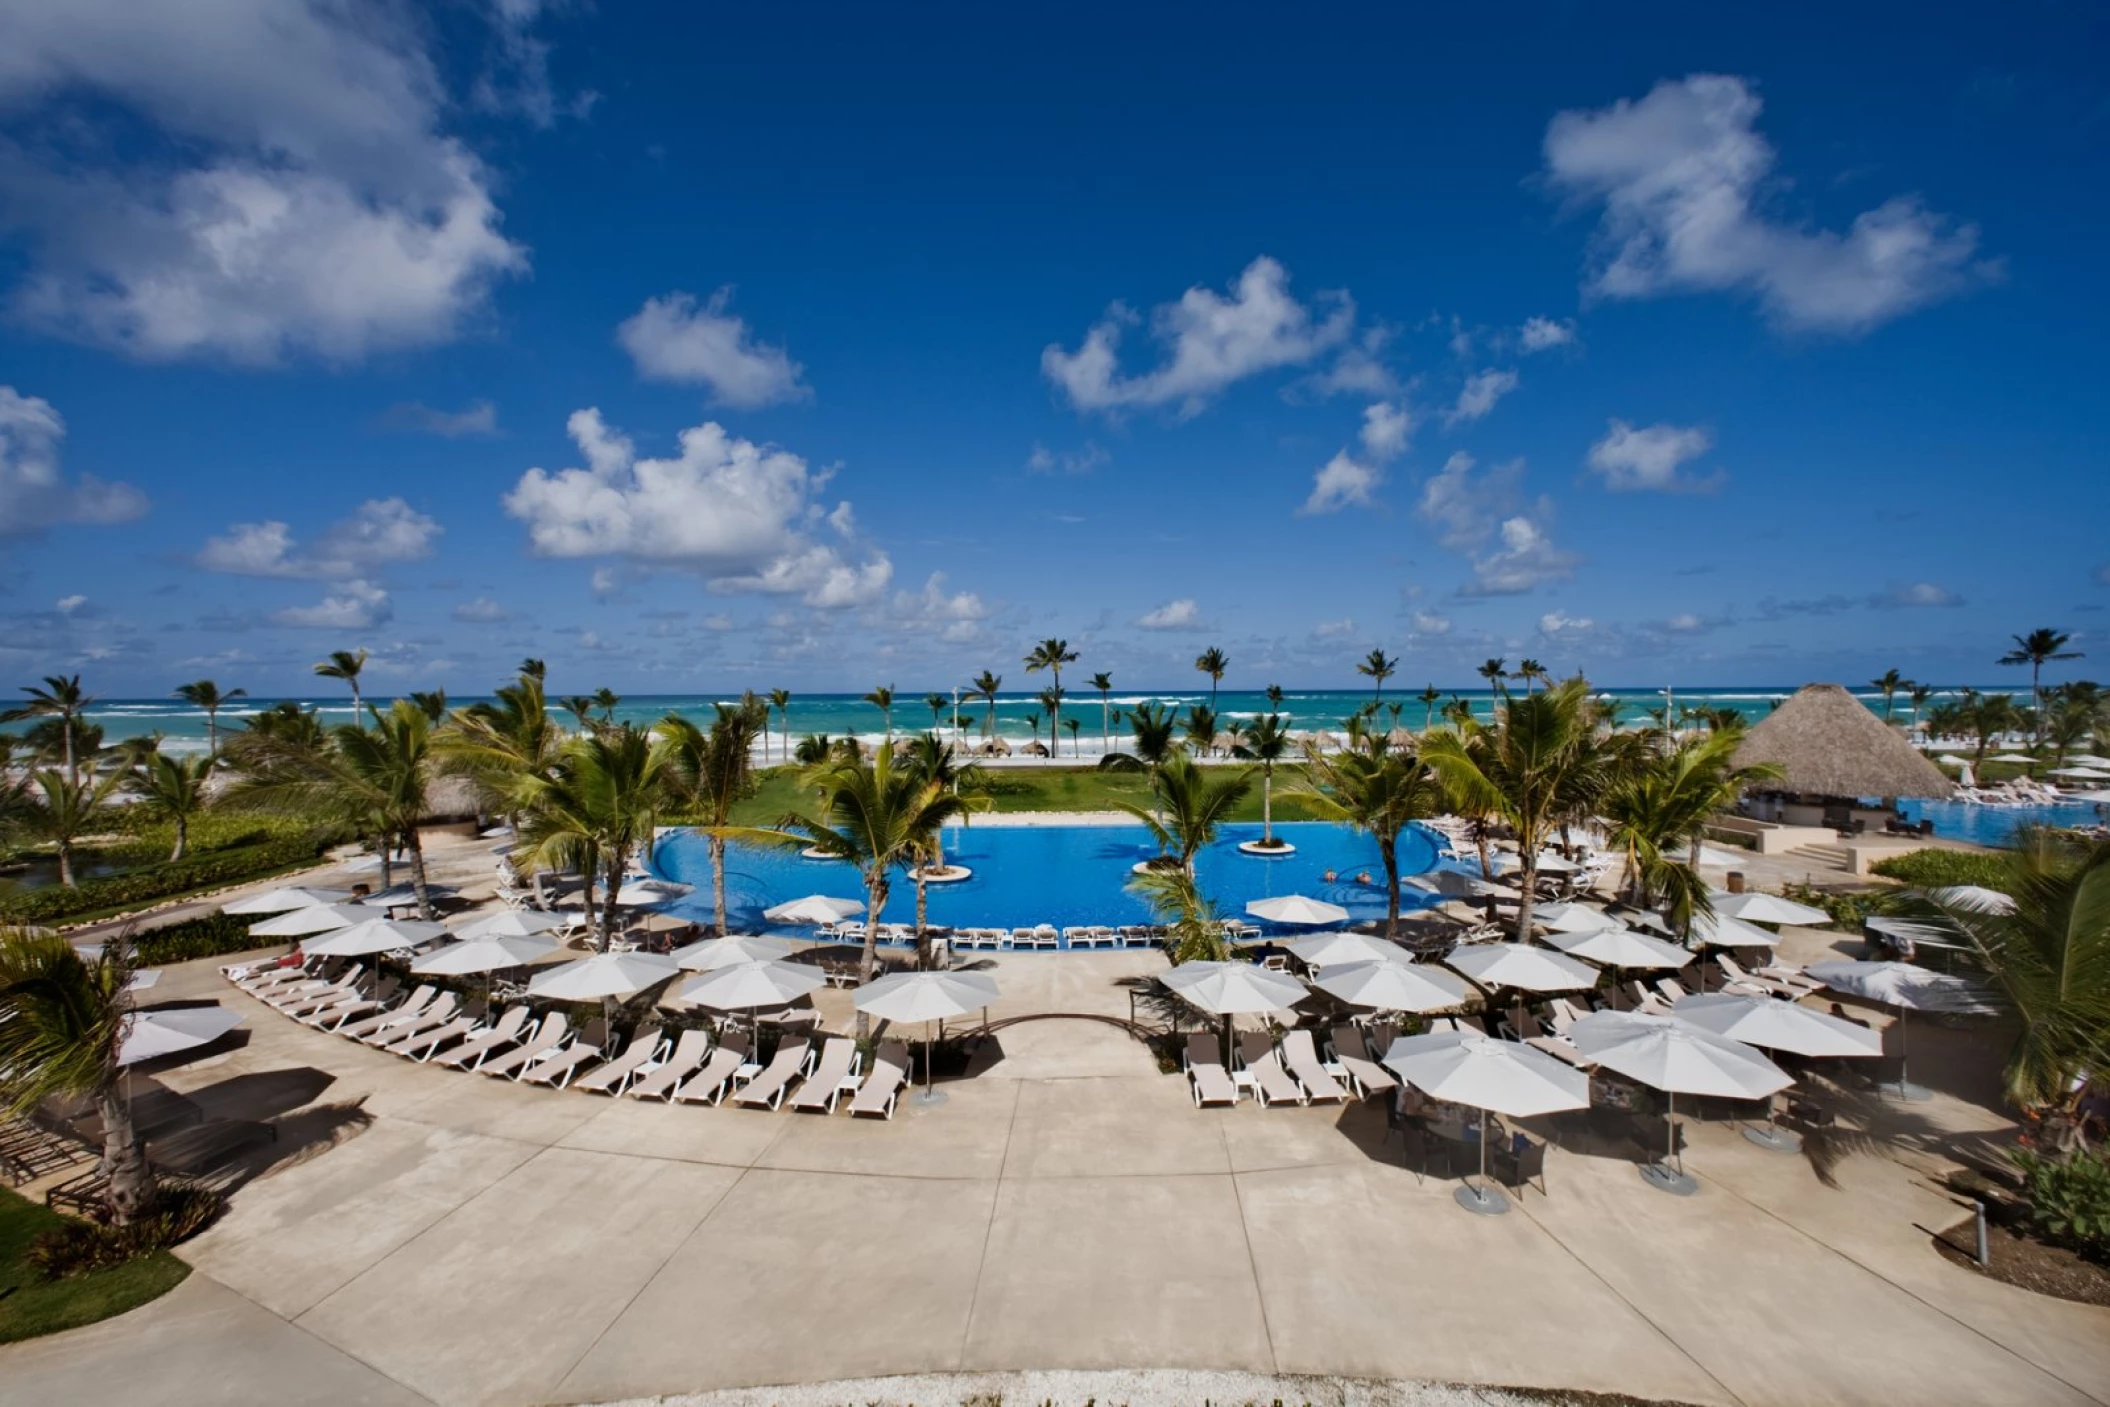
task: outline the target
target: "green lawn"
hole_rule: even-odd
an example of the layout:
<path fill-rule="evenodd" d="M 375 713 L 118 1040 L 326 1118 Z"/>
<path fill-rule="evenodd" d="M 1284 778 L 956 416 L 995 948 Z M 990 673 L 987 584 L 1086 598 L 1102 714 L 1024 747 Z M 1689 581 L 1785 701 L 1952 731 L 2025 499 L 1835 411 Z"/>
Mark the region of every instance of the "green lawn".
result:
<path fill-rule="evenodd" d="M 11 1192 L 0 1189 L 0 1343 L 30 1338 L 107 1319 L 159 1297 L 187 1277 L 190 1268 L 167 1251 L 157 1252 L 127 1265 L 74 1279 L 44 1282 L 22 1259 L 35 1235 L 62 1224 L 60 1216 Z"/>
<path fill-rule="evenodd" d="M 986 774 L 994 808 L 998 812 L 1097 811 L 1115 810 L 1120 802 L 1148 806 L 1148 781 L 1142 773 L 1101 772 L 1093 768 L 1051 768 L 1047 769 L 993 769 Z M 751 825 L 769 825 L 790 810 L 809 810 L 815 799 L 794 786 L 792 769 L 778 768 L 764 774 L 759 792 L 737 810 L 736 821 Z M 1284 794 L 1298 779 L 1299 768 L 1278 766 L 1275 781 L 1275 815 L 1278 820 L 1309 819 L 1309 813 Z M 1250 794 L 1234 813 L 1233 820 L 1258 822 L 1261 818 L 1261 786 L 1256 770 Z M 1236 768 L 1212 769 L 1212 774 L 1232 775 Z"/>

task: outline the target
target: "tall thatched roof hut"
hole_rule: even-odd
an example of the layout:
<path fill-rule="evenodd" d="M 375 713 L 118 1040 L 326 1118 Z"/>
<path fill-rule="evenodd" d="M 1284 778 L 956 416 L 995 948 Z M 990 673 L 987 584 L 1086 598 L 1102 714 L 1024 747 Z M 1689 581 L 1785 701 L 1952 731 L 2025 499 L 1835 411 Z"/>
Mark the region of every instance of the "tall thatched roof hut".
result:
<path fill-rule="evenodd" d="M 1767 789 L 1790 793 L 1841 798 L 1949 798 L 1955 787 L 1930 761 L 1840 685 L 1810 683 L 1749 730 L 1735 756 L 1740 767 L 1769 761 L 1785 768 L 1785 779 Z"/>

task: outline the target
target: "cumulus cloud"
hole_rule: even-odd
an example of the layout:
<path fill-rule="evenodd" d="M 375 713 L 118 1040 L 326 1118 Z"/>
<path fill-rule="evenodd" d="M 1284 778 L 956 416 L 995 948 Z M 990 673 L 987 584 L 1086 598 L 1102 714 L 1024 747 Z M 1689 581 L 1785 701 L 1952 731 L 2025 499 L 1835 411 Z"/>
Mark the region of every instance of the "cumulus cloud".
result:
<path fill-rule="evenodd" d="M 1027 471 L 1032 474 L 1055 476 L 1080 476 L 1090 474 L 1110 461 L 1110 455 L 1096 443 L 1088 442 L 1079 450 L 1055 451 L 1036 441 L 1026 463 Z"/>
<path fill-rule="evenodd" d="M 854 520 L 847 502 L 828 507 L 818 499 L 829 478 L 794 453 L 734 436 L 712 421 L 681 431 L 677 456 L 641 459 L 629 439 L 606 425 L 597 409 L 573 412 L 566 427 L 586 461 L 585 467 L 528 470 L 502 500 L 507 512 L 526 524 L 531 548 L 540 556 L 566 558 L 612 557 L 633 566 L 673 568 L 697 573 L 715 590 L 797 595 L 813 606 L 855 606 L 876 599 L 892 580 L 892 565 L 885 554 L 873 549 L 854 562 L 845 555 L 856 547 Z"/>
<path fill-rule="evenodd" d="M 1149 612 L 1138 620 L 1137 625 L 1146 630 L 1173 631 L 1198 629 L 1203 627 L 1197 602 L 1192 598 L 1177 598 Z"/>
<path fill-rule="evenodd" d="M 1511 370 L 1488 369 L 1470 376 L 1462 387 L 1454 405 L 1444 416 L 1446 426 L 1473 422 L 1483 418 L 1493 410 L 1500 399 L 1515 389 L 1519 383 L 1518 374 Z"/>
<path fill-rule="evenodd" d="M 311 606 L 283 608 L 269 617 L 274 624 L 287 627 L 342 630 L 360 630 L 372 628 L 392 619 L 393 611 L 389 595 L 385 590 L 363 580 L 350 580 L 338 584 L 329 590 L 321 601 Z"/>
<path fill-rule="evenodd" d="M 1518 344 L 1525 353 L 1535 353 L 1573 344 L 1579 339 L 1573 319 L 1558 321 L 1541 316 L 1532 316 L 1518 330 Z"/>
<path fill-rule="evenodd" d="M 107 483 L 86 474 L 69 480 L 60 469 L 58 450 L 65 433 L 64 420 L 51 403 L 39 397 L 22 395 L 10 386 L 0 385 L 0 540 L 35 537 L 51 527 L 64 524 L 108 524 L 134 520 L 147 512 L 147 499 L 138 489 L 124 483 Z"/>
<path fill-rule="evenodd" d="M 1727 477 L 1721 469 L 1698 477 L 1680 472 L 1684 465 L 1706 453 L 1712 446 L 1712 434 L 1704 428 L 1661 423 L 1639 429 L 1618 418 L 1609 421 L 1607 434 L 1589 449 L 1587 464 L 1612 491 L 1708 491 L 1719 487 Z"/>
<path fill-rule="evenodd" d="M 1594 628 L 1595 621 L 1587 617 L 1571 617 L 1557 610 L 1542 614 L 1537 624 L 1540 634 L 1550 637 L 1572 636 L 1588 632 Z"/>
<path fill-rule="evenodd" d="M 452 610 L 452 617 L 457 621 L 474 624 L 500 623 L 511 619 L 510 613 L 498 603 L 486 597 L 480 597 L 471 601 L 458 604 Z"/>
<path fill-rule="evenodd" d="M 443 530 L 436 520 L 412 508 L 403 498 L 395 497 L 364 502 L 351 516 L 330 526 L 309 546 L 299 544 L 287 523 L 274 520 L 233 524 L 226 533 L 209 539 L 192 561 L 206 571 L 242 576 L 325 579 L 365 577 L 380 567 L 427 558 Z"/>
<path fill-rule="evenodd" d="M 495 406 L 490 400 L 475 400 L 459 411 L 444 411 L 416 401 L 400 402 L 388 408 L 376 421 L 377 428 L 388 432 L 424 434 L 445 438 L 482 437 L 497 435 L 498 429 Z"/>
<path fill-rule="evenodd" d="M 63 616 L 74 616 L 81 613 L 89 604 L 88 598 L 81 594 L 72 594 L 60 598 L 55 602 L 54 609 Z"/>
<path fill-rule="evenodd" d="M 1199 286 L 1188 289 L 1177 302 L 1157 308 L 1150 319 L 1150 333 L 1163 350 L 1162 365 L 1144 374 L 1123 375 L 1118 361 L 1123 328 L 1140 320 L 1119 303 L 1093 328 L 1075 353 L 1051 343 L 1042 354 L 1042 371 L 1080 411 L 1111 411 L 1172 405 L 1184 416 L 1197 414 L 1212 397 L 1239 380 L 1268 371 L 1307 363 L 1348 340 L 1354 321 L 1354 304 L 1345 294 L 1321 295 L 1331 309 L 1320 316 L 1289 293 L 1289 274 L 1277 261 L 1261 255 L 1240 274 L 1227 296 Z"/>
<path fill-rule="evenodd" d="M 1355 630 L 1355 621 L 1348 616 L 1336 620 L 1320 622 L 1312 629 L 1314 637 L 1320 639 L 1334 639 L 1352 636 Z"/>
<path fill-rule="evenodd" d="M 1440 636 L 1450 633 L 1453 623 L 1449 618 L 1424 610 L 1415 610 L 1410 617 L 1410 622 L 1413 633 L 1418 636 Z"/>
<path fill-rule="evenodd" d="M 1454 550 L 1469 550 L 1487 541 L 1502 516 L 1518 505 L 1523 460 L 1514 460 L 1477 473 L 1477 461 L 1462 450 L 1449 456 L 1441 470 L 1424 483 L 1416 510 L 1422 518 L 1438 528 L 1443 545 Z"/>
<path fill-rule="evenodd" d="M 1425 482 L 1417 512 L 1438 529 L 1443 545 L 1468 556 L 1474 575 L 1457 589 L 1462 598 L 1521 594 L 1545 582 L 1571 577 L 1578 558 L 1558 547 L 1550 536 L 1551 503 L 1542 498 L 1534 503 L 1523 502 L 1520 486 L 1523 465 L 1521 459 L 1480 472 L 1471 455 L 1453 453 L 1441 471 Z"/>
<path fill-rule="evenodd" d="M 1412 413 L 1405 405 L 1382 400 L 1366 407 L 1360 437 L 1365 453 L 1380 461 L 1395 458 L 1409 449 L 1415 424 Z"/>
<path fill-rule="evenodd" d="M 1871 597 L 1868 605 L 1878 609 L 1948 608 L 1964 605 L 1964 600 L 1953 591 L 1929 582 L 1901 583 L 1892 583 L 1886 590 Z"/>
<path fill-rule="evenodd" d="M 314 0 L 232 0 L 208 6 L 140 6 L 121 0 L 70 0 L 66 5 L 8 4 L 8 54 L 0 64 L 0 105 L 21 115 L 17 136 L 0 140 L 0 195 L 26 236 L 30 258 L 10 300 L 16 315 L 49 332 L 151 359 L 208 356 L 264 364 L 303 354 L 346 363 L 378 350 L 447 341 L 480 310 L 494 281 L 526 270 L 526 250 L 503 235 L 490 174 L 463 142 L 443 129 L 450 100 L 426 46 L 429 32 L 409 9 Z M 142 125 L 159 140 L 132 140 Z"/>
<path fill-rule="evenodd" d="M 1316 472 L 1312 489 L 1304 504 L 1297 510 L 1300 515 L 1315 515 L 1336 512 L 1350 505 L 1369 506 L 1372 492 L 1382 478 L 1381 470 L 1355 461 L 1346 450 L 1342 450 Z"/>
<path fill-rule="evenodd" d="M 1522 594 L 1545 582 L 1569 579 L 1579 559 L 1557 547 L 1542 522 L 1522 514 L 1504 519 L 1498 528 L 1496 549 L 1473 556 L 1474 579 L 1458 588 L 1460 596 L 1479 597 Z"/>
<path fill-rule="evenodd" d="M 747 408 L 812 398 L 812 391 L 803 381 L 803 367 L 781 347 L 756 341 L 745 321 L 727 311 L 732 289 L 723 286 L 701 305 L 689 294 L 679 292 L 647 300 L 639 311 L 617 328 L 617 340 L 632 359 L 640 375 L 652 380 L 705 385 L 713 404 Z"/>
<path fill-rule="evenodd" d="M 1604 109 L 1565 111 L 1553 118 L 1543 144 L 1549 184 L 1574 200 L 1604 207 L 1588 286 L 1600 296 L 1629 298 L 1688 291 L 1738 292 L 1754 296 L 1773 323 L 1790 331 L 1857 334 L 1993 276 L 1998 268 L 1977 259 L 1977 229 L 1927 210 L 1915 197 L 1896 197 L 1857 216 L 1844 234 L 1776 217 L 1763 208 L 1777 154 L 1756 128 L 1762 102 L 1746 79 L 1703 74 L 1658 83 L 1644 99 L 1619 101 Z"/>
<path fill-rule="evenodd" d="M 945 641 L 958 643 L 976 639 L 990 611 L 978 594 L 967 591 L 948 591 L 944 573 L 932 573 L 919 592 L 896 591 L 887 608 L 885 624 L 891 627 L 926 634 L 934 634 Z"/>

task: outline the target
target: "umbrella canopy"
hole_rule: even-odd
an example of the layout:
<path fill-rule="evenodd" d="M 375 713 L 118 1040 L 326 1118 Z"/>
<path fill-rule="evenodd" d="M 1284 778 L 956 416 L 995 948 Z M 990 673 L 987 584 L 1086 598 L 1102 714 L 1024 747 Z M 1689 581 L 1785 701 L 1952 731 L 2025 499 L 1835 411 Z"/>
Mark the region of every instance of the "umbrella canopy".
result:
<path fill-rule="evenodd" d="M 854 1008 L 890 1021 L 903 1023 L 941 1020 L 991 1005 L 999 994 L 995 980 L 987 975 L 969 972 L 919 971 L 889 974 L 853 991 Z"/>
<path fill-rule="evenodd" d="M 525 965 L 558 950 L 558 943 L 538 935 L 486 935 L 448 944 L 415 960 L 411 965 L 412 972 L 431 975 L 474 975 Z"/>
<path fill-rule="evenodd" d="M 1607 915 L 1603 910 L 1586 904 L 1574 902 L 1558 902 L 1536 907 L 1533 914 L 1534 924 L 1556 932 L 1578 933 L 1622 927 L 1620 921 Z"/>
<path fill-rule="evenodd" d="M 1544 936 L 1548 944 L 1573 957 L 1614 968 L 1677 969 L 1691 961 L 1691 953 L 1675 944 L 1623 928 L 1613 928 L 1580 933 L 1553 932 Z"/>
<path fill-rule="evenodd" d="M 687 983 L 680 991 L 682 999 L 721 1011 L 781 1005 L 815 990 L 825 984 L 825 975 L 816 967 L 779 961 L 749 961 L 706 972 Z"/>
<path fill-rule="evenodd" d="M 669 958 L 641 952 L 601 952 L 582 959 L 549 968 L 530 979 L 529 995 L 550 1000 L 581 1001 L 627 996 L 679 975 L 679 970 Z"/>
<path fill-rule="evenodd" d="M 1583 1055 L 1602 1066 L 1664 1092 L 1736 1099 L 1761 1099 L 1793 1084 L 1793 1079 L 1754 1048 L 1672 1017 L 1599 1010 L 1572 1024 L 1569 1035 Z"/>
<path fill-rule="evenodd" d="M 1421 890 L 1449 898 L 1515 897 L 1517 892 L 1513 887 L 1454 870 L 1440 870 L 1408 878 L 1405 883 Z"/>
<path fill-rule="evenodd" d="M 1902 1009 L 1988 1015 L 1995 1009 L 1986 1001 L 1980 987 L 1966 979 L 1901 962 L 1832 960 L 1807 965 L 1805 974 L 1839 992 Z"/>
<path fill-rule="evenodd" d="M 1250 901 L 1245 906 L 1245 913 L 1272 923 L 1291 925 L 1314 926 L 1345 923 L 1351 917 L 1345 908 L 1306 896 L 1294 895 Z"/>
<path fill-rule="evenodd" d="M 373 911 L 349 904 L 325 904 L 300 907 L 251 925 L 248 932 L 254 937 L 296 937 L 349 927 L 373 919 Z"/>
<path fill-rule="evenodd" d="M 399 884 L 352 901 L 369 908 L 388 908 L 409 906 L 420 902 L 414 885 Z M 451 897 L 458 892 L 454 886 L 427 883 L 426 892 L 430 898 Z"/>
<path fill-rule="evenodd" d="M 2057 777 L 2087 780 L 2098 780 L 2110 777 L 2110 773 L 2092 766 L 2078 765 L 2071 765 L 2049 770 L 2048 775 Z"/>
<path fill-rule="evenodd" d="M 1173 967 L 1163 977 L 1166 986 L 1195 1008 L 1216 1015 L 1228 1015 L 1272 1012 L 1287 1009 L 1309 995 L 1304 984 L 1288 974 L 1273 972 L 1253 964 L 1238 962 L 1190 962 Z"/>
<path fill-rule="evenodd" d="M 2110 790 L 2092 790 L 2072 793 L 2068 796 L 2069 800 L 2099 804 L 2110 803 Z"/>
<path fill-rule="evenodd" d="M 765 910 L 764 914 L 771 922 L 791 924 L 813 924 L 834 923 L 864 912 L 867 905 L 858 900 L 816 894 L 783 903 Z"/>
<path fill-rule="evenodd" d="M 1386 1011 L 1427 1012 L 1455 1007 L 1466 999 L 1467 986 L 1459 977 L 1440 969 L 1397 960 L 1349 962 L 1320 968 L 1313 979 L 1313 986 L 1351 1005 Z"/>
<path fill-rule="evenodd" d="M 133 1013 L 126 1018 L 117 1056 L 118 1065 L 130 1065 L 194 1049 L 220 1038 L 242 1021 L 240 1014 L 214 1005 Z"/>
<path fill-rule="evenodd" d="M 1394 943 L 1366 933 L 1339 932 L 1309 936 L 1290 942 L 1288 948 L 1299 960 L 1313 967 L 1325 967 L 1353 963 L 1386 962 L 1403 963 L 1410 960 L 1407 951 Z"/>
<path fill-rule="evenodd" d="M 1505 987 L 1537 992 L 1556 992 L 1586 989 L 1597 984 L 1598 970 L 1582 962 L 1545 949 L 1512 943 L 1485 943 L 1456 947 L 1446 960 L 1447 965 L 1491 989 Z"/>
<path fill-rule="evenodd" d="M 1814 926 L 1832 923 L 1831 916 L 1823 910 L 1773 894 L 1753 891 L 1739 894 L 1716 890 L 1709 895 L 1716 914 L 1753 923 L 1785 924 Z"/>
<path fill-rule="evenodd" d="M 1540 851 L 1536 858 L 1534 867 L 1538 873 L 1547 874 L 1572 873 L 1581 871 L 1582 866 L 1553 851 Z"/>
<path fill-rule="evenodd" d="M 1927 891 L 1930 898 L 1942 905 L 1963 910 L 1998 915 L 2010 915 L 2016 911 L 2016 902 L 2010 895 L 1976 885 L 1956 885 L 1935 888 Z"/>
<path fill-rule="evenodd" d="M 231 901 L 221 906 L 223 912 L 240 915 L 255 914 L 274 914 L 319 905 L 344 903 L 351 898 L 350 891 L 302 887 L 281 887 Z"/>
<path fill-rule="evenodd" d="M 1584 1108 L 1589 1104 L 1589 1076 L 1522 1042 L 1497 1040 L 1471 1032 L 1445 1032 L 1399 1038 L 1385 1055 L 1382 1063 L 1402 1080 L 1436 1099 L 1515 1117 L 1529 1117 Z"/>
<path fill-rule="evenodd" d="M 2072 755 L 2071 760 L 2079 763 L 2098 766 L 2110 767 L 2110 759 L 2096 754 L 2086 753 Z"/>
<path fill-rule="evenodd" d="M 583 922 L 583 916 L 536 910 L 505 910 L 476 918 L 451 931 L 455 937 L 462 939 L 517 937 L 538 935 Z"/>
<path fill-rule="evenodd" d="M 670 955 L 681 969 L 692 971 L 711 971 L 743 963 L 779 961 L 787 957 L 794 951 L 794 943 L 788 939 L 761 935 L 730 935 L 698 941 L 677 949 Z"/>
<path fill-rule="evenodd" d="M 1741 919 L 1718 914 L 1712 917 L 1696 914 L 1691 919 L 1692 938 L 1703 946 L 1739 947 L 1776 947 L 1780 941 L 1779 935 Z"/>
<path fill-rule="evenodd" d="M 2027 755 L 2011 752 L 2007 752 L 1990 756 L 1986 761 L 2017 764 L 2034 764 L 2037 759 Z"/>
<path fill-rule="evenodd" d="M 1940 754 L 1936 760 L 1940 763 L 1951 766 L 1964 767 L 1969 765 L 1967 759 L 1951 754 Z"/>
<path fill-rule="evenodd" d="M 626 880 L 620 887 L 614 898 L 616 905 L 626 907 L 649 907 L 669 902 L 691 891 L 693 887 L 663 880 L 631 878 Z"/>
<path fill-rule="evenodd" d="M 442 924 L 369 918 L 357 924 L 330 932 L 307 942 L 303 947 L 310 956 L 361 956 L 392 951 L 451 936 Z"/>
<path fill-rule="evenodd" d="M 1873 1030 L 1797 1004 L 1765 996 L 1746 996 L 1727 993 L 1691 994 L 1674 1002 L 1675 1019 L 1713 1034 L 1746 1044 L 1816 1058 L 1880 1056 L 1883 1052 L 1881 1036 Z"/>

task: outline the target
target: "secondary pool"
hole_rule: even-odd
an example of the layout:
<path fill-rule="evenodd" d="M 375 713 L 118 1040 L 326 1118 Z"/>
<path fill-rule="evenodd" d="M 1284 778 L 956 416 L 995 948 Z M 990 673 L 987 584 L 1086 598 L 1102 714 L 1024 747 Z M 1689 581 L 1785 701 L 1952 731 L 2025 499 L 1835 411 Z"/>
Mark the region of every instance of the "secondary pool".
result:
<path fill-rule="evenodd" d="M 928 887 L 928 918 L 933 925 L 1003 927 L 1144 924 L 1153 920 L 1146 903 L 1126 889 L 1133 865 L 1158 853 L 1141 826 L 968 827 L 947 829 L 946 859 L 972 868 L 971 880 Z M 1259 824 L 1225 825 L 1217 841 L 1197 855 L 1196 872 L 1202 891 L 1216 901 L 1226 917 L 1243 917 L 1247 901 L 1299 892 L 1342 906 L 1357 920 L 1383 917 L 1387 902 L 1376 841 L 1333 823 L 1277 823 L 1274 831 L 1298 848 L 1290 858 L 1264 859 L 1240 855 L 1235 846 L 1262 834 Z M 728 919 L 735 930 L 764 927 L 763 909 L 812 893 L 863 900 L 866 894 L 854 870 L 843 863 L 735 843 L 727 851 Z M 653 866 L 663 876 L 696 886 L 667 911 L 708 923 L 712 917 L 711 870 L 704 836 L 678 830 L 660 839 Z M 1398 846 L 1401 877 L 1435 869 L 1438 855 L 1428 834 L 1415 827 L 1402 835 Z M 903 874 L 895 880 L 885 914 L 874 917 L 897 923 L 914 921 L 914 886 Z M 1403 910 L 1432 900 L 1409 886 L 1402 891 Z M 1374 883 L 1363 885 L 1354 877 L 1367 871 Z"/>
<path fill-rule="evenodd" d="M 2016 830 L 2029 825 L 2084 827 L 2102 824 L 2104 808 L 2090 803 L 2078 802 L 2017 806 L 1987 806 L 1958 801 L 1901 801 L 1900 808 L 1914 823 L 1923 818 L 1932 820 L 1936 836 L 1996 847 L 2011 845 Z"/>

